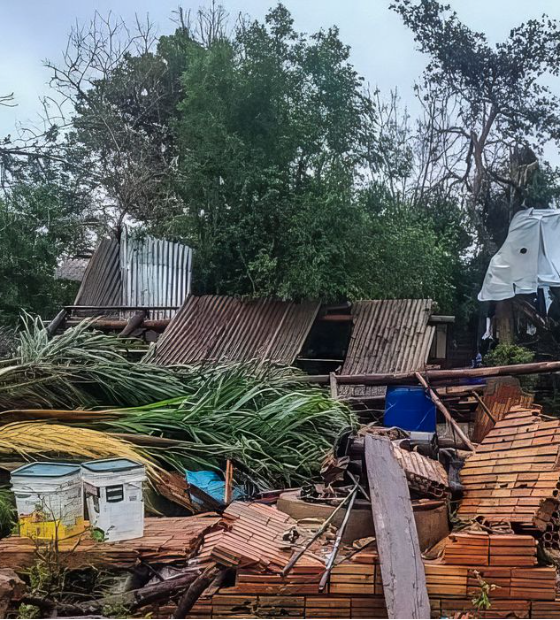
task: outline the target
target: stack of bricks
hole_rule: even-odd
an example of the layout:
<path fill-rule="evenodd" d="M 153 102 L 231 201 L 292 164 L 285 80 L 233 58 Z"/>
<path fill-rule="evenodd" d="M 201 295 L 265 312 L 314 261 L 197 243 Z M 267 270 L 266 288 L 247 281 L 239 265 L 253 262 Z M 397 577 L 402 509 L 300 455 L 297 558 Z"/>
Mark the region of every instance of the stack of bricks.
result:
<path fill-rule="evenodd" d="M 480 533 L 458 533 L 450 535 L 444 550 L 444 560 L 446 564 L 453 564 L 482 567 L 487 566 L 513 566 L 518 567 L 535 566 L 537 562 L 537 542 L 533 536 L 525 535 L 489 534 L 484 532 Z"/>
<path fill-rule="evenodd" d="M 552 515 L 557 508 L 560 483 L 559 451 L 560 447 L 560 420 L 545 420 L 539 414 L 539 408 L 526 409 L 515 406 L 511 412 L 498 422 L 478 447 L 476 453 L 468 458 L 461 472 L 461 479 L 464 489 L 464 497 L 458 509 L 458 516 L 464 519 L 483 518 L 487 523 L 494 524 L 507 522 L 516 530 L 538 533 L 546 530 L 547 524 L 552 523 Z"/>
<path fill-rule="evenodd" d="M 281 530 L 287 531 L 296 523 L 271 506 L 234 504 L 225 512 L 226 526 L 222 533 L 210 532 L 205 538 L 199 558 L 203 562 L 220 562 L 219 558 L 227 558 L 226 566 L 233 568 L 232 555 L 237 552 L 235 582 L 202 596 L 190 612 L 189 618 L 256 618 L 289 617 L 312 618 L 386 618 L 381 569 L 375 545 L 371 544 L 358 552 L 349 548 L 340 549 L 339 558 L 323 591 L 319 592 L 319 584 L 325 568 L 325 559 L 332 548 L 332 543 L 324 541 L 311 552 L 305 553 L 286 576 L 282 576 L 281 557 L 287 563 L 294 549 L 282 541 Z M 471 613 L 479 617 L 560 618 L 560 599 L 556 600 L 556 570 L 552 567 L 537 565 L 537 545 L 533 535 L 487 534 L 483 532 L 460 532 L 451 535 L 444 542 L 441 558 L 424 561 L 427 586 L 433 617 L 444 617 L 459 613 Z M 486 582 L 498 587 L 490 592 L 491 606 L 489 610 L 475 610 L 472 600 L 481 590 L 477 575 Z M 258 532 L 253 524 L 258 522 L 263 526 Z M 226 557 L 222 554 L 225 548 L 230 550 Z"/>

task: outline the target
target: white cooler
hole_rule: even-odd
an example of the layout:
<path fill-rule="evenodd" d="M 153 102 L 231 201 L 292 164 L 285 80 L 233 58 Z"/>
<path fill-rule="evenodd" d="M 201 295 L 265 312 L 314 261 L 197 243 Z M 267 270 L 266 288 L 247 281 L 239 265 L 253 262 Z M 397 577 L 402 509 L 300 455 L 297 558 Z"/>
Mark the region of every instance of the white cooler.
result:
<path fill-rule="evenodd" d="M 138 538 L 144 535 L 144 511 L 143 484 L 146 479 L 145 467 L 137 462 L 124 458 L 114 458 L 86 462 L 82 464 L 82 477 L 90 523 L 93 528 L 101 531 L 106 541 L 113 542 Z"/>

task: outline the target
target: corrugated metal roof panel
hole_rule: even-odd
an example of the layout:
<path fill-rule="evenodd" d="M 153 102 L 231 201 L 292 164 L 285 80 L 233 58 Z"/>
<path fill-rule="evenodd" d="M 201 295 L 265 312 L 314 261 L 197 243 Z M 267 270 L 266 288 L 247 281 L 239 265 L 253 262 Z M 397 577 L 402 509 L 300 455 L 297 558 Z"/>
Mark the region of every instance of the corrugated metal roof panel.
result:
<path fill-rule="evenodd" d="M 371 300 L 354 302 L 351 311 L 354 320 L 354 324 L 346 358 L 340 374 L 346 375 L 368 374 L 420 370 L 426 365 L 435 328 L 427 323 L 433 310 L 433 300 L 406 300 Z M 384 393 L 385 387 L 340 385 L 339 394 L 345 396 L 372 396 Z"/>
<path fill-rule="evenodd" d="M 192 250 L 188 246 L 154 238 L 149 236 L 138 238 L 130 238 L 124 234 L 121 243 L 120 260 L 123 288 L 123 305 L 144 307 L 171 306 L 180 307 L 190 291 L 192 260 Z M 166 310 L 152 311 L 149 317 L 158 319 L 171 317 L 175 311 Z"/>
<path fill-rule="evenodd" d="M 79 290 L 74 305 L 122 305 L 122 284 L 119 259 L 119 242 L 114 238 L 106 238 L 100 242 L 88 264 Z"/>
<path fill-rule="evenodd" d="M 204 361 L 236 361 L 265 360 L 287 365 L 292 364 L 300 351 L 319 309 L 319 302 L 294 303 L 267 299 L 246 301 L 231 297 L 206 295 L 208 296 L 190 296 L 170 324 L 156 346 L 155 361 L 161 364 L 190 363 Z"/>

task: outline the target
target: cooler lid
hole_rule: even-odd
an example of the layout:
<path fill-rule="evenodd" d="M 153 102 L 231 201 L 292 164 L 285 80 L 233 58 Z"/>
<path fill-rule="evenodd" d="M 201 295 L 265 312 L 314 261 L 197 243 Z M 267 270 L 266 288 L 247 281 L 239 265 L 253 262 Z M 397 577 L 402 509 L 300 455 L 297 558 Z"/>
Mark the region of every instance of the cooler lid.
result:
<path fill-rule="evenodd" d="M 142 464 L 126 458 L 114 458 L 110 459 L 106 459 L 89 461 L 82 464 L 83 468 L 89 471 L 99 473 L 107 473 L 128 471 L 144 467 Z"/>
<path fill-rule="evenodd" d="M 27 464 L 11 472 L 11 477 L 26 476 L 43 477 L 62 477 L 68 475 L 79 473 L 80 469 L 79 465 L 69 463 L 47 462 L 37 462 L 35 463 Z"/>

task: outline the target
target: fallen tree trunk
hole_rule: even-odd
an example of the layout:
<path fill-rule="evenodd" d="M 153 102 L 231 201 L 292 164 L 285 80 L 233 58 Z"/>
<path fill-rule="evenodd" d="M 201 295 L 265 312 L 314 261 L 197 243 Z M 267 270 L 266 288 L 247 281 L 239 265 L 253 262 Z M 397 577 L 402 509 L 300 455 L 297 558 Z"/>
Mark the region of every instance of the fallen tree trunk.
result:
<path fill-rule="evenodd" d="M 226 572 L 226 569 L 219 570 L 216 566 L 212 566 L 202 574 L 198 576 L 194 582 L 190 585 L 188 589 L 179 600 L 177 609 L 174 614 L 174 619 L 184 619 L 203 593 L 215 580 L 220 578 L 222 573 Z"/>
<path fill-rule="evenodd" d="M 548 362 L 539 362 L 502 366 L 474 368 L 469 368 L 438 370 L 427 370 L 422 373 L 426 380 L 432 382 L 479 378 L 483 378 L 560 372 L 560 361 L 552 361 Z M 410 384 L 418 383 L 415 370 L 410 372 L 349 375 L 336 375 L 336 380 L 339 385 L 367 385 L 376 386 Z M 328 384 L 330 380 L 329 375 L 316 375 L 314 376 L 302 376 L 294 378 L 294 382 Z"/>
<path fill-rule="evenodd" d="M 100 613 L 108 606 L 122 606 L 132 612 L 140 608 L 158 601 L 167 599 L 181 593 L 193 583 L 200 574 L 200 569 L 192 569 L 178 576 L 134 590 L 94 600 L 86 601 L 82 603 L 72 604 L 59 603 L 48 599 L 27 598 L 28 601 L 44 609 L 55 610 L 59 616 L 83 616 Z"/>

